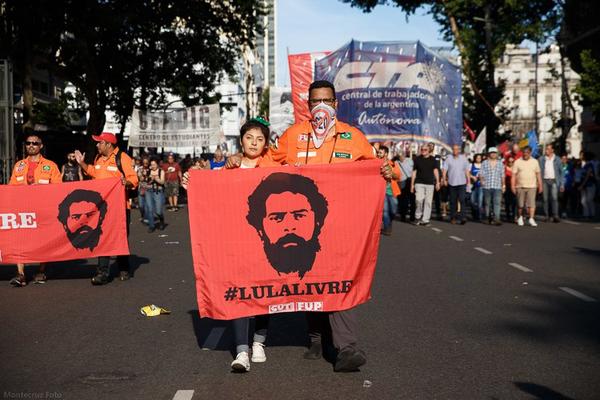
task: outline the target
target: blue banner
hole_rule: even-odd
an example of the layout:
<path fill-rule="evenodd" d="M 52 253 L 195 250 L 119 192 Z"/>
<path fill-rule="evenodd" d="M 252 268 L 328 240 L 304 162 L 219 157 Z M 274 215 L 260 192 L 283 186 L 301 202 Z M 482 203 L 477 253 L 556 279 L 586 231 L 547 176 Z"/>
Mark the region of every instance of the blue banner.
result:
<path fill-rule="evenodd" d="M 315 63 L 315 80 L 325 79 L 335 84 L 337 94 L 339 119 L 359 128 L 371 141 L 407 141 L 430 142 L 446 146 L 462 143 L 462 118 L 461 73 L 460 68 L 445 57 L 429 49 L 420 42 L 362 42 L 353 40 L 346 45 Z"/>

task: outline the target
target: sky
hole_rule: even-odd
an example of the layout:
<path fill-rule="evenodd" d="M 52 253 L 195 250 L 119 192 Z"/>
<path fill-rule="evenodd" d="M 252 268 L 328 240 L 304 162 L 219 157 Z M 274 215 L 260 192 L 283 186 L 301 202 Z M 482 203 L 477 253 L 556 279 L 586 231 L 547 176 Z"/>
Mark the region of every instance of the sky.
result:
<path fill-rule="evenodd" d="M 289 74 L 287 60 L 287 52 L 291 54 L 316 51 L 336 50 L 352 39 L 364 41 L 414 41 L 419 40 L 429 47 L 450 46 L 452 43 L 444 42 L 439 31 L 439 26 L 423 8 L 406 20 L 406 14 L 396 7 L 390 6 L 378 6 L 370 13 L 363 13 L 360 9 L 354 8 L 340 0 L 278 0 L 277 7 L 277 84 L 281 86 L 289 86 Z"/>

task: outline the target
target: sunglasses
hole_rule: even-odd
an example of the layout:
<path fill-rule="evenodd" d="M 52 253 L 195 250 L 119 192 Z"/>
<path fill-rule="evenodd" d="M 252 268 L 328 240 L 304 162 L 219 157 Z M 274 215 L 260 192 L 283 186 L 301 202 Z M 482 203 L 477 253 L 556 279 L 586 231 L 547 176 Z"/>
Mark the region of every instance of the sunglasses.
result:
<path fill-rule="evenodd" d="M 336 99 L 334 98 L 324 98 L 320 99 L 309 99 L 308 102 L 313 105 L 318 104 L 322 102 L 330 105 L 334 103 Z"/>
<path fill-rule="evenodd" d="M 27 141 L 26 140 L 25 145 L 32 146 L 38 146 L 42 144 L 39 142 L 31 141 Z"/>

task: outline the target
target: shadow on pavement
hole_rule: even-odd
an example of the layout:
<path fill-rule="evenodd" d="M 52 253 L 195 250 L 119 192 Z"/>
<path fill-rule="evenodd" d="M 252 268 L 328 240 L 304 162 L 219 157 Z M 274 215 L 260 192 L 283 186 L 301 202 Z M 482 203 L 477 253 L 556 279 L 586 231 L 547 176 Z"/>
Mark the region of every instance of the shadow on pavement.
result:
<path fill-rule="evenodd" d="M 530 395 L 534 396 L 533 399 L 546 400 L 574 400 L 573 398 L 566 396 L 562 395 L 562 394 L 544 386 L 533 383 L 527 382 L 513 382 L 516 387 L 522 391 Z"/>
<path fill-rule="evenodd" d="M 600 250 L 596 250 L 587 248 L 579 247 L 573 247 L 581 253 L 585 255 L 592 256 L 600 257 Z"/>
<path fill-rule="evenodd" d="M 270 347 L 279 346 L 286 346 L 307 347 L 309 342 L 307 332 L 306 321 L 304 313 L 287 313 L 271 316 L 269 323 L 266 345 Z M 202 318 L 197 310 L 191 310 L 187 312 L 190 316 L 197 341 L 199 347 L 203 349 L 234 352 L 233 335 L 230 321 L 216 320 L 209 318 Z M 252 318 L 250 329 L 250 334 L 249 343 L 251 343 L 252 334 L 254 331 L 254 322 Z"/>
<path fill-rule="evenodd" d="M 46 274 L 48 278 L 53 280 L 66 279 L 88 279 L 94 276 L 96 272 L 97 258 L 81 259 L 46 263 Z M 151 262 L 148 258 L 135 255 L 130 255 L 130 272 L 133 277 L 136 271 L 143 265 Z M 0 269 L 0 281 L 12 279 L 16 273 L 16 265 L 3 265 Z M 31 280 L 38 270 L 39 264 L 27 264 L 25 268 L 25 274 Z M 118 275 L 118 267 L 116 263 L 116 258 L 112 256 L 110 268 L 112 277 Z"/>

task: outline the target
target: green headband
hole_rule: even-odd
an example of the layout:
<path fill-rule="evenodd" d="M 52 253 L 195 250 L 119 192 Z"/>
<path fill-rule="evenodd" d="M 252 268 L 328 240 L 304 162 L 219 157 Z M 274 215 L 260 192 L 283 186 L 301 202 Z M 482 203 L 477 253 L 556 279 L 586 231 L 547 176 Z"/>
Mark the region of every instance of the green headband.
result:
<path fill-rule="evenodd" d="M 269 127 L 270 125 L 270 123 L 268 121 L 261 117 L 255 117 L 248 120 L 251 122 L 255 122 L 260 124 L 266 127 Z"/>

